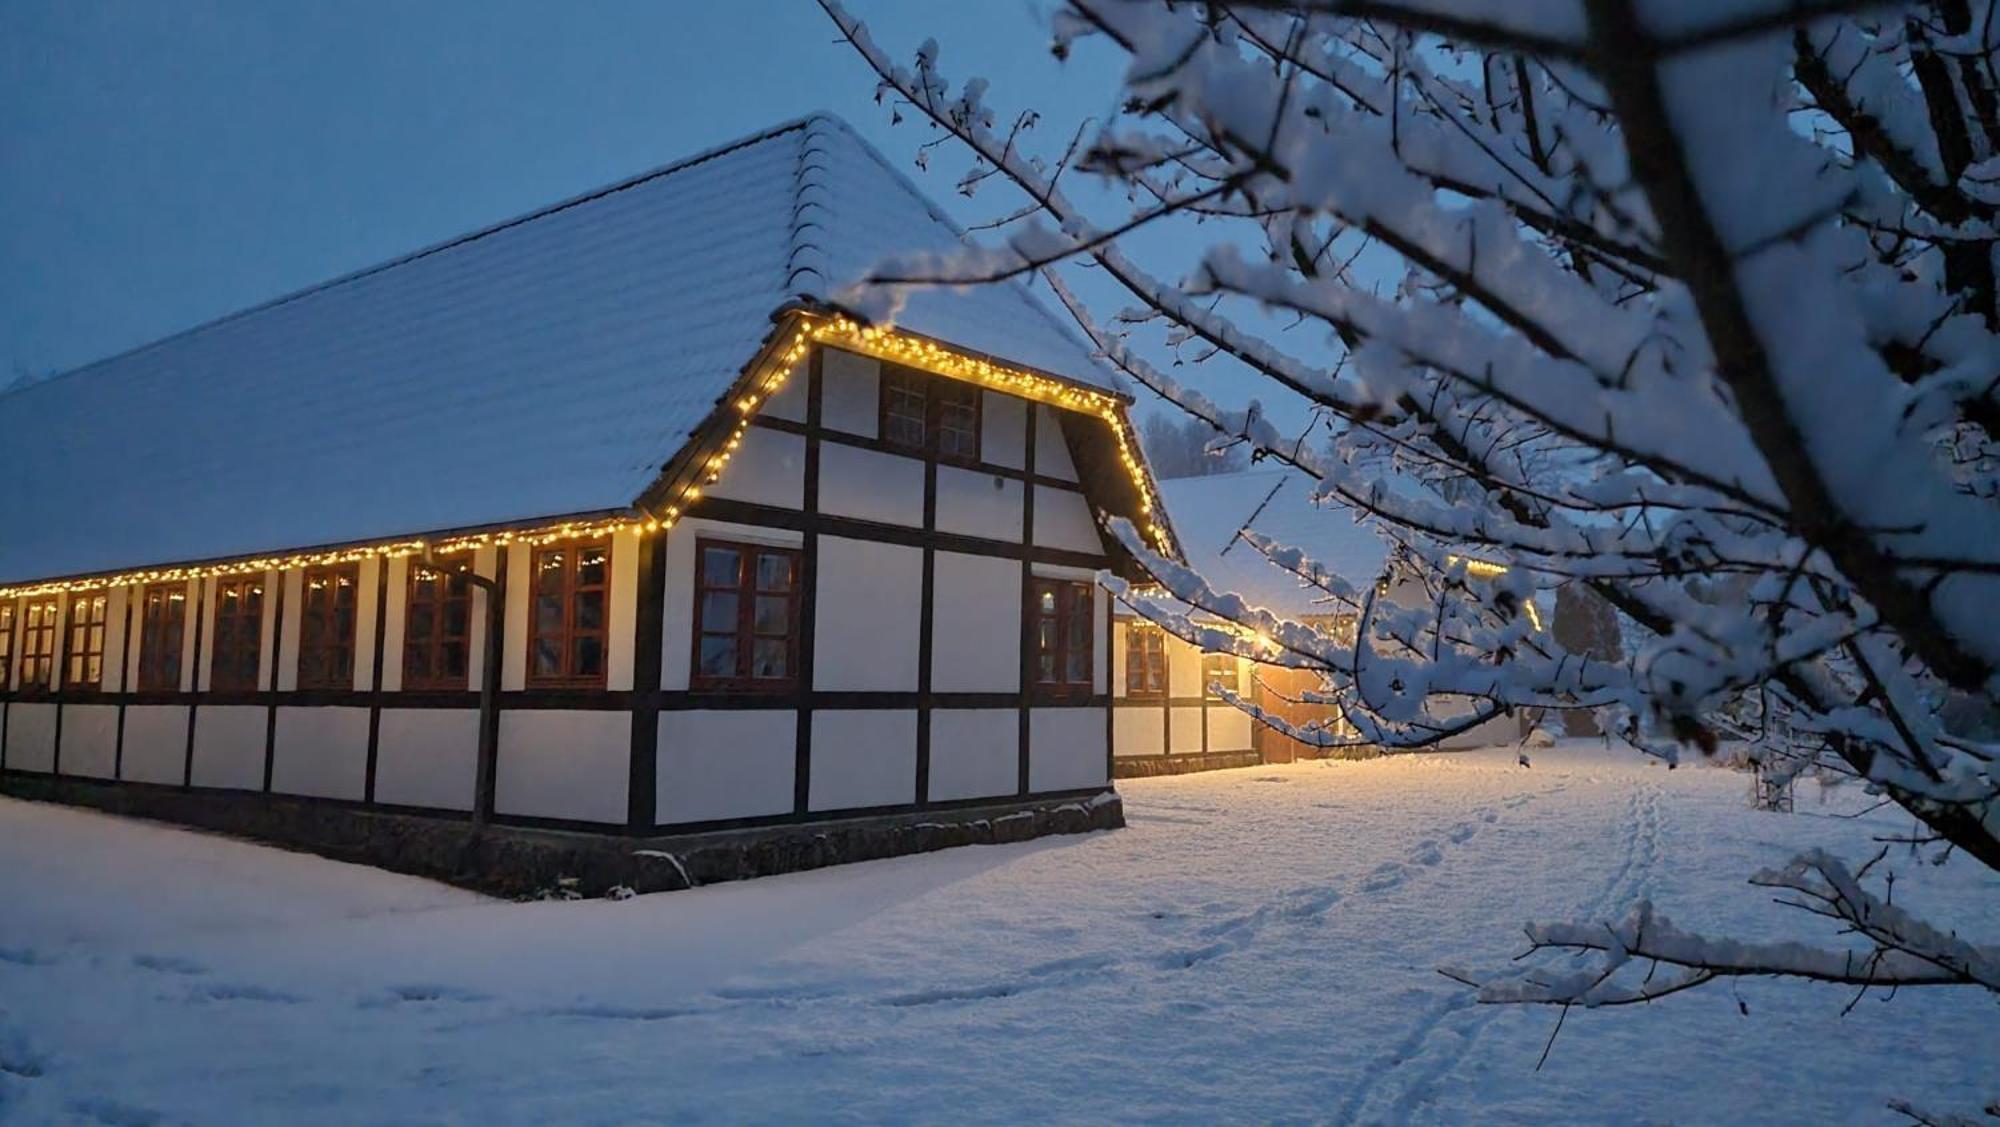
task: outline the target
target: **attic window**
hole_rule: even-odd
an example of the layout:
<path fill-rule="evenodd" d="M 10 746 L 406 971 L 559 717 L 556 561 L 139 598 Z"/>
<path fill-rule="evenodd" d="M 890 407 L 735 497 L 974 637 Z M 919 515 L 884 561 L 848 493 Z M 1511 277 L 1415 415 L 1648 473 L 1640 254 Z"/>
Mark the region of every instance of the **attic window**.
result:
<path fill-rule="evenodd" d="M 602 539 L 535 549 L 531 562 L 532 597 L 529 630 L 529 655 L 528 684 L 537 687 L 574 688 L 604 688 L 606 683 L 610 543 Z"/>
<path fill-rule="evenodd" d="M 107 595 L 102 594 L 76 596 L 72 601 L 68 640 L 65 650 L 67 667 L 63 687 L 95 690 L 100 686 L 102 678 Z"/>
<path fill-rule="evenodd" d="M 700 540 L 697 546 L 697 568 L 694 657 L 691 686 L 697 689 L 777 692 L 796 685 L 801 558 L 797 550 L 714 540 Z"/>
<path fill-rule="evenodd" d="M 146 587 L 141 600 L 141 635 L 137 687 L 140 691 L 174 691 L 180 689 L 187 606 L 187 585 L 183 583 L 163 583 Z"/>
<path fill-rule="evenodd" d="M 358 570 L 353 564 L 309 569 L 304 576 L 297 684 L 300 689 L 352 689 L 357 627 Z"/>
<path fill-rule="evenodd" d="M 1150 624 L 1132 623 L 1126 627 L 1126 694 L 1128 699 L 1162 700 L 1167 693 L 1168 677 L 1166 638 L 1164 630 Z"/>
<path fill-rule="evenodd" d="M 884 443 L 953 463 L 978 464 L 980 456 L 981 389 L 976 385 L 886 363 L 882 369 L 879 432 Z"/>

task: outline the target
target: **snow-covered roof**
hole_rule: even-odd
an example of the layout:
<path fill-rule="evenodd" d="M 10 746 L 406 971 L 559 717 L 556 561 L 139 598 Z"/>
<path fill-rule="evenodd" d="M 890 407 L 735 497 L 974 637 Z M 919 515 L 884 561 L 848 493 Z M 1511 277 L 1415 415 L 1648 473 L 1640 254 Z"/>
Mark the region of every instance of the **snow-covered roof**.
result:
<path fill-rule="evenodd" d="M 824 299 L 889 255 L 956 247 L 963 233 L 842 120 L 819 114 L 259 306 L 0 397 L 0 583 L 218 558 L 627 508 L 685 443 L 758 350 L 781 306 Z M 1086 348 L 1021 286 L 1000 285 L 914 293 L 896 320 L 900 328 L 1095 387 L 1116 387 Z"/>
<path fill-rule="evenodd" d="M 1315 504 L 1310 480 L 1293 471 L 1271 468 L 1160 481 L 1161 496 L 1189 564 L 1217 590 L 1239 594 L 1252 603 L 1292 617 L 1331 612 L 1320 593 L 1303 586 L 1296 577 L 1279 568 L 1237 535 L 1246 526 L 1287 545 L 1299 549 L 1356 585 L 1372 581 L 1380 571 L 1387 555 L 1385 543 L 1369 528 L 1356 522 L 1356 513 L 1331 502 Z"/>

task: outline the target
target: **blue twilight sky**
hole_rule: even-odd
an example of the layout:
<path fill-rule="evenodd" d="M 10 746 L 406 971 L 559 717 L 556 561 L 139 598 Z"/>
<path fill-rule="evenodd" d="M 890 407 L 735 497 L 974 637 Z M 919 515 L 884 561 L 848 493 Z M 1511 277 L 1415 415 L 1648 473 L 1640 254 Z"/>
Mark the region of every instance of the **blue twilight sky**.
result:
<path fill-rule="evenodd" d="M 348 0 L 334 5 L 281 0 L 0 0 L 0 382 L 68 369 L 278 295 L 529 210 L 818 108 L 841 113 L 905 169 L 930 129 L 912 122 L 891 128 L 866 69 L 812 0 L 725 0 L 715 3 L 603 0 L 569 5 L 521 0 Z M 1119 60 L 1100 45 L 1060 65 L 1047 52 L 1047 0 L 848 0 L 883 44 L 903 59 L 928 35 L 940 39 L 947 75 L 989 77 L 997 106 L 1041 109 L 1058 132 L 1115 104 Z M 915 179 L 965 222 L 994 216 L 1002 199 L 960 200 L 951 189 L 962 160 L 954 154 Z"/>

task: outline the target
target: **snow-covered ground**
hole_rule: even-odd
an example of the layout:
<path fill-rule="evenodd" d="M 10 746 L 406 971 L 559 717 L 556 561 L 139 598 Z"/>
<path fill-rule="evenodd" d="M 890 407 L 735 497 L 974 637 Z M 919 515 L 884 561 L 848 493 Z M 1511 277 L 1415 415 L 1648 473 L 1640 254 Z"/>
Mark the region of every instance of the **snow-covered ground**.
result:
<path fill-rule="evenodd" d="M 1857 854 L 1903 818 L 1829 818 L 1860 800 L 1802 790 L 1796 816 L 1750 812 L 1743 776 L 1716 769 L 1663 770 L 1626 753 L 1567 746 L 1517 767 L 1511 752 L 1264 768 L 1124 783 L 1131 828 L 1115 833 L 975 848 L 620 902 L 506 904 L 400 876 L 79 811 L 0 799 L 0 1121 L 146 1123 L 1164 1120 L 1612 1122 L 1885 1122 L 1891 1095 L 1969 1111 L 2000 1092 L 2000 1013 L 1976 992 L 1912 992 L 1841 1015 L 1845 991 L 1761 982 L 1707 988 L 1648 1008 L 1571 1013 L 1545 1068 L 1534 1071 L 1556 1013 L 1475 1005 L 1436 966 L 1504 964 L 1526 918 L 1615 913 L 1645 895 L 1679 922 L 1761 933 L 1812 926 L 1741 883 L 1745 873 L 1810 844 Z M 2000 878 L 1957 859 L 1896 891 L 1990 938 Z"/>

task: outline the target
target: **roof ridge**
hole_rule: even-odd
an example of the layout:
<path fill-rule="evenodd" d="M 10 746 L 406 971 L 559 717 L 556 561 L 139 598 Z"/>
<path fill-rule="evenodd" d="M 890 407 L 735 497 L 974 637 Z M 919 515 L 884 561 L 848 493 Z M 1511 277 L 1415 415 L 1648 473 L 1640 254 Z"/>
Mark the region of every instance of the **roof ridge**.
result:
<path fill-rule="evenodd" d="M 245 318 L 481 239 L 672 174 L 796 130 L 805 129 L 832 116 L 818 110 L 606 185 L 595 188 L 392 258 L 294 290 L 41 379 L 0 389 L 0 400 L 10 398 Z"/>
<path fill-rule="evenodd" d="M 791 297 L 819 301 L 827 300 L 830 266 L 821 240 L 831 225 L 833 193 L 826 179 L 830 170 L 827 158 L 831 140 L 823 134 L 832 115 L 816 114 L 805 119 L 794 175 L 793 201 L 788 223 L 789 229 L 785 279 L 781 288 Z"/>

